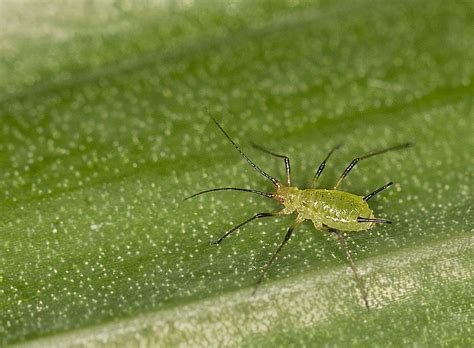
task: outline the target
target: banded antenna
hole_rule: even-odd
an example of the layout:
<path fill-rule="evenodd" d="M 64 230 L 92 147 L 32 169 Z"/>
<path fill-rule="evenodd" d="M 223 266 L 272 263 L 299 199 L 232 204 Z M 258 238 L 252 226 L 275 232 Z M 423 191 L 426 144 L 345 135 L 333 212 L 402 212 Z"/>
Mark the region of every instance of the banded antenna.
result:
<path fill-rule="evenodd" d="M 271 193 L 264 192 L 251 189 L 238 188 L 230 187 L 227 187 L 223 188 L 215 188 L 202 191 L 199 192 L 185 198 L 183 200 L 187 200 L 196 196 L 207 193 L 211 192 L 220 191 L 225 191 L 229 190 L 238 191 L 248 192 L 260 195 L 268 198 L 273 199 L 273 194 Z"/>
<path fill-rule="evenodd" d="M 255 170 L 268 179 L 277 187 L 281 186 L 280 185 L 279 181 L 275 178 L 271 176 L 264 171 L 248 158 L 240 148 L 231 138 L 218 122 L 213 118 L 215 117 L 210 116 L 217 126 L 223 133 L 226 137 L 237 150 L 240 154 Z"/>

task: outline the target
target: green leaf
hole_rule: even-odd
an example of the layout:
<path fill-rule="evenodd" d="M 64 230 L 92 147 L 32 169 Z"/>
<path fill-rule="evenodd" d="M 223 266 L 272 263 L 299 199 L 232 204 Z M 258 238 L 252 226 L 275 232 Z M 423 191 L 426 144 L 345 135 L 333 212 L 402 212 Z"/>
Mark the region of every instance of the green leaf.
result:
<path fill-rule="evenodd" d="M 418 1 L 244 1 L 237 2 L 189 1 L 127 2 L 54 1 L 48 7 L 32 2 L 3 2 L 0 39 L 0 229 L 2 242 L 0 272 L 1 343 L 35 346 L 141 346 L 225 346 L 472 346 L 469 312 L 472 292 L 472 190 L 474 34 L 472 5 L 468 2 Z M 332 156 L 321 178 L 321 187 L 331 187 L 352 158 L 373 150 L 409 141 L 417 142 L 413 149 L 383 155 L 359 163 L 342 185 L 343 189 L 363 196 L 391 180 L 396 184 L 369 202 L 377 215 L 396 223 L 348 235 L 350 248 L 366 281 L 372 311 L 366 312 L 344 257 L 335 240 L 307 223 L 300 225 L 255 296 L 250 295 L 260 271 L 282 239 L 293 217 L 284 217 L 251 223 L 217 247 L 208 243 L 255 213 L 279 210 L 278 203 L 248 193 L 218 192 L 182 202 L 184 197 L 204 189 L 230 186 L 272 191 L 272 184 L 249 167 L 209 119 L 208 109 L 255 162 L 270 174 L 284 179 L 284 162 L 250 148 L 251 141 L 291 157 L 293 181 L 306 188 L 321 160 L 336 143 L 345 145 Z"/>

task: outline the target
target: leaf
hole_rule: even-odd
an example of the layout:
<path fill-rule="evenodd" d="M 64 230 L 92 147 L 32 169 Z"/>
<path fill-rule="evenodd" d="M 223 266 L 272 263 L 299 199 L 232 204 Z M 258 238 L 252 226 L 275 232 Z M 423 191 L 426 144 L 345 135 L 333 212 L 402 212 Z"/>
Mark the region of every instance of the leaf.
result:
<path fill-rule="evenodd" d="M 0 63 L 0 137 L 1 321 L 2 345 L 19 344 L 30 346 L 136 345 L 343 346 L 467 346 L 472 344 L 468 313 L 472 288 L 472 137 L 473 47 L 472 8 L 466 3 L 402 1 L 395 3 L 360 1 L 305 2 L 264 1 L 216 2 L 53 3 L 48 8 L 30 3 L 3 3 Z M 183 202 L 182 198 L 205 188 L 233 186 L 270 191 L 273 185 L 247 165 L 210 120 L 208 109 L 252 159 L 272 175 L 284 178 L 283 162 L 250 148 L 251 141 L 291 157 L 293 181 L 305 187 L 329 149 L 340 142 L 345 145 L 332 156 L 321 178 L 321 186 L 330 188 L 352 158 L 372 150 L 413 140 L 415 148 L 362 161 L 342 184 L 343 189 L 363 196 L 392 179 L 396 184 L 369 202 L 378 216 L 390 218 L 396 223 L 349 235 L 349 246 L 367 283 L 372 311 L 366 312 L 338 244 L 307 222 L 298 228 L 254 298 L 250 294 L 259 273 L 293 220 L 289 217 L 254 222 L 216 247 L 208 242 L 255 213 L 278 210 L 278 204 L 247 193 L 218 192 Z"/>

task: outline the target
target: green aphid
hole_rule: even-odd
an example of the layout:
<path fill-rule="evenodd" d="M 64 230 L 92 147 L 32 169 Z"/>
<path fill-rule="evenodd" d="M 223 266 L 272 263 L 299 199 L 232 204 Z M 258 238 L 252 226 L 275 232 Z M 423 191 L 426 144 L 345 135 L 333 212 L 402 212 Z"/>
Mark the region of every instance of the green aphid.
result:
<path fill-rule="evenodd" d="M 216 120 L 213 119 L 217 126 L 242 156 L 253 168 L 272 182 L 276 189 L 273 193 L 241 188 L 230 187 L 209 189 L 189 196 L 184 200 L 209 192 L 228 190 L 251 192 L 277 201 L 285 207 L 278 212 L 266 213 L 259 213 L 244 221 L 231 229 L 213 243 L 220 244 L 224 239 L 244 225 L 254 220 L 262 218 L 292 214 L 296 214 L 295 220 L 288 230 L 283 240 L 271 258 L 263 268 L 254 288 L 254 293 L 264 278 L 269 268 L 273 264 L 282 248 L 290 239 L 296 226 L 306 220 L 311 220 L 317 230 L 334 233 L 346 255 L 367 309 L 369 308 L 366 290 L 346 243 L 343 232 L 353 232 L 371 229 L 376 224 L 381 223 L 390 224 L 391 221 L 375 217 L 367 202 L 378 193 L 390 186 L 392 181 L 365 196 L 360 196 L 339 190 L 339 185 L 359 161 L 387 152 L 404 149 L 414 145 L 410 142 L 370 153 L 353 159 L 341 175 L 333 189 L 317 189 L 313 188 L 301 189 L 291 185 L 290 159 L 286 156 L 274 153 L 256 144 L 251 144 L 256 148 L 273 156 L 284 159 L 287 180 L 285 185 L 265 172 L 249 159 Z M 324 169 L 327 161 L 334 151 L 341 147 L 337 144 L 327 155 L 316 171 L 312 181 L 312 187 L 316 183 Z"/>

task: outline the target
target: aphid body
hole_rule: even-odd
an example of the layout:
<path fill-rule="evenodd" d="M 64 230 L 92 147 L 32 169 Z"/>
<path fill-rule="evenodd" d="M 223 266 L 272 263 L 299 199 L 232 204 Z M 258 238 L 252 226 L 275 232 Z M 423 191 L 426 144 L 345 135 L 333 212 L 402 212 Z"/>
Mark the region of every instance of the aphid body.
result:
<path fill-rule="evenodd" d="M 372 222 L 358 222 L 358 217 L 366 217 L 370 219 L 374 218 L 373 212 L 369 207 L 367 202 L 360 196 L 350 193 L 338 190 L 316 189 L 299 189 L 296 187 L 280 186 L 274 195 L 274 199 L 278 201 L 284 205 L 284 209 L 279 213 L 283 215 L 294 213 L 298 214 L 297 219 L 302 221 L 307 220 L 311 220 L 317 230 L 323 230 L 329 228 L 335 229 L 341 231 L 362 231 L 370 229 L 376 223 Z"/>
<path fill-rule="evenodd" d="M 260 276 L 257 281 L 254 292 L 262 281 L 268 269 L 276 259 L 283 246 L 289 241 L 296 226 L 306 220 L 311 220 L 316 229 L 334 234 L 339 241 L 352 270 L 367 309 L 369 309 L 369 305 L 366 292 L 363 283 L 344 238 L 344 232 L 352 232 L 368 230 L 378 223 L 391 223 L 391 221 L 374 217 L 374 213 L 369 207 L 367 201 L 393 184 L 390 182 L 365 196 L 360 196 L 347 192 L 338 189 L 339 185 L 359 161 L 387 152 L 404 149 L 412 145 L 411 143 L 403 144 L 376 151 L 354 158 L 341 175 L 333 189 L 319 189 L 313 188 L 301 189 L 291 185 L 291 174 L 289 157 L 271 152 L 260 146 L 253 144 L 255 148 L 273 156 L 284 159 L 286 172 L 286 184 L 282 184 L 280 181 L 266 173 L 248 158 L 217 121 L 213 119 L 217 126 L 245 160 L 258 172 L 272 182 L 275 187 L 275 192 L 264 192 L 252 189 L 229 187 L 211 189 L 199 192 L 184 199 L 188 199 L 209 192 L 233 190 L 254 193 L 277 201 L 285 207 L 279 211 L 270 213 L 259 213 L 235 226 L 213 243 L 219 244 L 232 233 L 251 221 L 262 218 L 292 214 L 296 214 L 296 219 L 289 228 L 283 240 L 268 262 L 263 268 Z M 326 156 L 313 177 L 312 183 L 313 187 L 324 169 L 327 161 L 334 151 L 341 147 L 337 144 Z"/>

